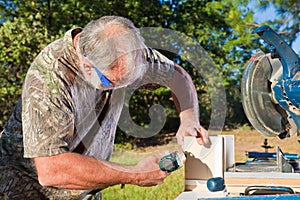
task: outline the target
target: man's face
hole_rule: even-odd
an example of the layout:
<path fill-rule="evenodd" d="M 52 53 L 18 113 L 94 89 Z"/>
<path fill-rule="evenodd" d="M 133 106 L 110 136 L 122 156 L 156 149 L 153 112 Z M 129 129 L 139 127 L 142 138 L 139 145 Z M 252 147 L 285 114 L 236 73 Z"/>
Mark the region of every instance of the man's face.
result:
<path fill-rule="evenodd" d="M 82 68 L 87 79 L 91 84 L 98 88 L 116 88 L 125 87 L 133 82 L 143 74 L 141 73 L 134 74 L 134 72 L 141 72 L 143 68 L 142 65 L 144 65 L 142 58 L 137 58 L 141 53 L 142 45 L 138 42 L 134 35 L 135 33 L 129 30 L 125 30 L 122 26 L 113 24 L 108 26 L 107 26 L 105 30 L 101 33 L 101 37 L 106 38 L 105 40 L 101 39 L 99 44 L 95 45 L 92 49 L 87 49 L 88 55 L 83 56 Z M 131 70 L 137 68 L 137 66 L 141 66 L 140 70 Z M 95 74 L 98 76 L 96 81 Z M 101 84 L 99 81 L 100 78 Z M 109 87 L 102 87 L 107 86 Z"/>
<path fill-rule="evenodd" d="M 118 84 L 122 78 L 123 77 L 126 75 L 125 59 L 125 55 L 121 55 L 123 56 L 120 56 L 110 69 L 109 68 L 107 72 L 99 72 L 101 71 L 98 69 L 94 69 L 96 68 L 85 56 L 82 60 L 81 64 L 83 73 L 87 80 L 91 81 L 95 81 L 94 79 L 95 74 L 97 74 L 98 75 L 98 79 L 100 79 L 100 77 L 100 76 L 104 76 L 105 77 L 101 77 L 102 80 L 102 78 L 106 79 L 106 81 L 110 82 L 110 86 L 114 86 L 112 87 L 118 86 Z M 99 75 L 99 74 L 100 73 L 102 75 Z M 103 81 L 102 84 L 103 86 Z"/>

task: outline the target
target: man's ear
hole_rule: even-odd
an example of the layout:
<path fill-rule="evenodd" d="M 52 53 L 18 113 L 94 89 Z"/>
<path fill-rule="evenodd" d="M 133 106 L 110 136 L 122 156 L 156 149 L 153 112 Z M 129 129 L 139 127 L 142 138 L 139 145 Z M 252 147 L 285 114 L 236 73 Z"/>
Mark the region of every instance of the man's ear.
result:
<path fill-rule="evenodd" d="M 80 34 L 82 31 L 82 29 L 81 28 L 77 28 L 71 31 L 72 41 L 73 47 L 76 48 L 77 43 L 79 39 Z"/>
<path fill-rule="evenodd" d="M 71 31 L 72 41 L 76 35 L 79 35 L 77 34 L 82 32 L 82 28 L 77 28 L 75 29 L 74 29 Z"/>

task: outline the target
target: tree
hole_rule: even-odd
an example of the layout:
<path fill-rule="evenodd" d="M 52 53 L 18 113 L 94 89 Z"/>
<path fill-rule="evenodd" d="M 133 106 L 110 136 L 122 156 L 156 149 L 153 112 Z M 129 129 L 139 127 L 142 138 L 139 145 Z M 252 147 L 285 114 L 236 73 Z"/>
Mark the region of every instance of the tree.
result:
<path fill-rule="evenodd" d="M 170 28 L 180 31 L 191 37 L 196 39 L 209 54 L 215 62 L 223 76 L 223 84 L 226 88 L 227 102 L 227 125 L 232 125 L 246 122 L 240 100 L 240 82 L 244 67 L 257 43 L 252 42 L 254 37 L 251 33 L 253 26 L 253 15 L 252 11 L 246 9 L 247 1 L 197 1 L 187 0 L 185 1 L 172 1 L 168 8 L 174 12 L 168 18 L 168 23 Z M 209 89 L 200 77 L 201 75 L 193 73 L 193 68 L 185 67 L 193 77 L 198 88 L 198 92 L 200 101 L 202 118 L 205 124 L 209 124 L 210 114 Z M 183 67 L 188 64 L 182 63 Z"/>
<path fill-rule="evenodd" d="M 265 23 L 271 25 L 274 30 L 278 32 L 285 38 L 288 45 L 292 46 L 293 44 L 296 40 L 299 35 L 300 29 L 300 24 L 299 20 L 300 14 L 300 2 L 297 0 L 265 0 L 261 0 L 259 1 L 258 2 L 258 6 L 261 10 L 265 11 L 268 7 L 273 6 L 274 6 L 276 14 L 276 18 L 273 19 L 265 22 Z"/>
<path fill-rule="evenodd" d="M 185 0 L 153 1 L 155 0 L 95 1 L 91 2 L 80 0 L 75 1 L 45 0 L 26 1 L 10 0 L 12 1 L 2 0 L 0 4 L 0 13 L 5 21 L 0 27 L 0 47 L 2 51 L 0 55 L 1 88 L 0 93 L 1 100 L 0 105 L 2 111 L 1 115 L 0 127 L 2 128 L 10 113 L 14 103 L 21 92 L 21 86 L 26 72 L 30 64 L 39 51 L 51 41 L 63 35 L 66 30 L 75 26 L 83 26 L 92 19 L 107 15 L 119 15 L 131 19 L 137 27 L 162 27 L 178 31 L 200 43 L 214 61 L 222 75 L 222 83 L 225 87 L 227 95 L 227 104 L 228 112 L 226 124 L 234 124 L 246 122 L 241 106 L 239 92 L 239 86 L 243 68 L 256 44 L 251 41 L 255 37 L 251 34 L 252 12 L 244 8 L 248 4 L 240 0 L 219 1 Z M 138 124 L 147 124 L 147 110 L 153 102 L 162 103 L 168 110 L 167 112 L 171 118 L 175 118 L 175 110 L 170 100 L 171 95 L 169 89 L 156 89 L 158 90 L 137 92 L 133 97 L 131 103 L 131 114 Z M 211 91 L 201 73 L 184 58 L 169 52 L 164 52 L 184 67 L 191 75 L 195 83 L 199 97 L 202 123 L 208 127 L 211 111 L 210 100 Z M 178 120 L 174 125 L 173 120 L 167 124 L 166 131 L 175 131 L 178 124 Z"/>
<path fill-rule="evenodd" d="M 15 104 L 21 93 L 21 87 L 25 77 L 25 74 L 32 61 L 38 53 L 38 49 L 42 49 L 47 43 L 55 38 L 54 36 L 49 36 L 46 28 L 39 21 L 40 16 L 38 12 L 36 15 L 31 15 L 28 19 L 15 17 L 2 24 L 0 28 L 0 46 L 1 50 L 0 55 L 0 73 L 1 71 L 0 80 L 1 84 L 0 95 L 1 100 L 0 105 L 0 124 L 1 128 L 7 120 Z"/>

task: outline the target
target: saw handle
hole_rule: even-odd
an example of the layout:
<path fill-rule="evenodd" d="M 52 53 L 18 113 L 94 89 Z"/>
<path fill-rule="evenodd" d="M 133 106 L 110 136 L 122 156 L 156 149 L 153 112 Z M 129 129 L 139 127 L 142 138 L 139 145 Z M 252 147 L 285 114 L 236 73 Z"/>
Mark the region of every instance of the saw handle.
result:
<path fill-rule="evenodd" d="M 253 33 L 257 33 L 262 39 L 274 48 L 275 48 L 275 52 L 273 52 L 273 56 L 275 57 L 279 57 L 283 67 L 283 79 L 289 79 L 294 77 L 296 73 L 300 70 L 299 67 L 299 58 L 298 56 L 290 46 L 283 40 L 279 34 L 278 34 L 268 26 L 265 25 L 258 28 L 253 31 Z"/>

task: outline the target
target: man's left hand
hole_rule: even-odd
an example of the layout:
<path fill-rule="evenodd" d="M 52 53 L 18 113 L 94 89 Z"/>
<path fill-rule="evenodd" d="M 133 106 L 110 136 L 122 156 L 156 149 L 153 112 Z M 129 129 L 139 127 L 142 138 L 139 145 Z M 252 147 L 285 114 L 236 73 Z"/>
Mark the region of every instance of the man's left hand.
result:
<path fill-rule="evenodd" d="M 199 120 L 196 113 L 195 113 L 193 109 L 187 109 L 189 110 L 182 111 L 180 114 L 180 118 L 181 124 L 178 130 L 176 135 L 177 141 L 180 146 L 182 146 L 184 141 L 184 136 L 195 136 L 197 141 L 200 145 L 210 144 L 210 142 L 208 136 L 207 130 L 202 127 L 199 122 Z"/>

